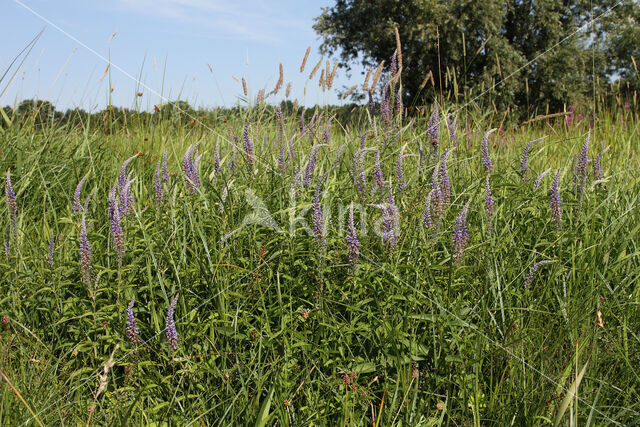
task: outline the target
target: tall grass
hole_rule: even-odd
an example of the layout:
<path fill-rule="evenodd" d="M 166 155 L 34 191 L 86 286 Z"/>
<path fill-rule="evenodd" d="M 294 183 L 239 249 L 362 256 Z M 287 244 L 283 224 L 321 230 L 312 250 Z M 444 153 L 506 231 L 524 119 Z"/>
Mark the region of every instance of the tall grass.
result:
<path fill-rule="evenodd" d="M 228 139 L 227 129 L 153 118 L 129 124 L 115 123 L 109 132 L 56 125 L 4 129 L 0 171 L 10 171 L 18 206 L 16 232 L 10 232 L 8 257 L 0 257 L 1 295 L 0 369 L 16 388 L 1 387 L 0 418 L 3 424 L 33 423 L 35 418 L 23 408 L 30 407 L 44 424 L 140 424 L 163 420 L 176 424 L 394 425 L 545 424 L 555 421 L 579 424 L 633 424 L 639 414 L 639 296 L 638 119 L 631 114 L 613 113 L 598 115 L 591 129 L 586 120 L 568 126 L 562 116 L 492 133 L 487 146 L 493 167 L 488 179 L 480 152 L 484 131 L 501 125 L 467 111 L 458 112 L 457 146 L 453 146 L 444 122 L 440 126 L 437 152 L 427 140 L 427 117 L 381 119 L 378 107 L 368 118 L 348 123 L 331 122 L 329 109 L 301 136 L 298 113 L 279 118 L 264 104 L 239 112 L 228 124 L 237 138 Z M 108 200 L 124 161 L 131 156 L 133 210 L 121 219 L 126 249 L 120 254 L 111 233 Z M 424 206 L 442 157 L 447 150 L 451 199 L 431 228 L 423 227 Z M 598 180 L 590 168 L 584 191 L 573 187 L 573 160 L 590 132 L 589 167 L 597 153 L 608 147 L 601 159 L 603 178 Z M 451 239 L 456 217 L 468 202 L 468 243 L 457 260 Z M 393 248 L 378 234 L 392 187 L 397 211 Z M 180 168 L 185 150 L 199 142 L 199 188 Z M 83 284 L 79 245 L 83 217 L 92 251 L 90 280 Z M 166 149 L 170 179 L 163 183 L 163 204 L 155 204 L 154 172 Z M 559 168 L 562 222 L 554 223 L 549 204 L 549 188 Z M 347 220 L 352 202 L 359 249 L 357 269 L 348 249 Z M 313 233 L 312 203 L 318 186 L 324 230 L 323 244 Z M 174 352 L 165 337 L 166 313 L 177 295 L 173 314 L 179 344 Z M 127 304 L 132 300 L 140 341 L 132 345 L 127 334 Z M 73 215 L 73 193 L 86 174 L 81 201 L 92 195 L 85 212 Z M 363 133 L 362 162 L 366 188 L 359 191 L 353 161 Z M 311 184 L 305 187 L 300 177 L 313 146 L 317 156 Z M 527 177 L 520 172 L 521 152 L 530 140 L 546 136 L 530 148 Z M 375 148 L 379 151 L 385 186 L 374 191 Z M 253 144 L 253 166 L 248 168 L 242 140 L 245 125 Z M 0 212 L 2 230 L 12 229 L 10 207 L 3 202 Z M 485 189 L 490 182 L 494 214 L 485 212 Z M 398 191 L 396 166 L 399 158 L 407 188 Z M 533 189 L 535 177 L 551 168 L 537 191 Z M 215 171 L 215 144 L 220 146 L 221 170 Z M 281 148 L 291 139 L 294 153 Z M 53 265 L 47 255 L 53 238 Z"/>

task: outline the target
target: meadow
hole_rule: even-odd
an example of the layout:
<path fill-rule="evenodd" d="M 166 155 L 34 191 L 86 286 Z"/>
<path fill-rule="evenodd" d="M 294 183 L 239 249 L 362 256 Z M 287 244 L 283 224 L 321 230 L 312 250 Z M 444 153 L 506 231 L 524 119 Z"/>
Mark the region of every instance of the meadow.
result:
<path fill-rule="evenodd" d="M 514 125 L 476 108 L 436 105 L 403 115 L 391 96 L 372 106 L 362 106 L 352 120 L 339 121 L 328 107 L 281 112 L 263 103 L 236 110 L 231 116 L 204 123 L 179 123 L 153 113 L 130 123 L 104 118 L 104 126 L 27 123 L 2 129 L 0 165 L 6 188 L 0 214 L 5 249 L 0 258 L 1 291 L 0 295 L 1 425 L 374 425 L 632 425 L 640 414 L 640 339 L 638 335 L 640 291 L 638 118 L 634 108 L 612 107 L 593 115 L 572 113 Z"/>

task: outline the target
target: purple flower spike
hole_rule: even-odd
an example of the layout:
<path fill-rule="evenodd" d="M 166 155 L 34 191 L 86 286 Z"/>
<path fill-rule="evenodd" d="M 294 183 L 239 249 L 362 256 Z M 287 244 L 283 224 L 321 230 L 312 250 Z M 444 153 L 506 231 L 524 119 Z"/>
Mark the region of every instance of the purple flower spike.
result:
<path fill-rule="evenodd" d="M 383 243 L 385 243 L 391 252 L 395 247 L 397 242 L 397 234 L 394 228 L 395 225 L 398 221 L 398 210 L 396 206 L 392 187 L 390 184 L 387 203 L 384 208 L 383 215 Z"/>
<path fill-rule="evenodd" d="M 127 317 L 126 329 L 125 331 L 131 343 L 134 347 L 138 345 L 139 341 L 139 331 L 137 326 L 137 322 L 134 316 L 133 312 L 133 308 L 135 300 L 133 296 L 127 307 L 126 313 Z"/>
<path fill-rule="evenodd" d="M 254 151 L 254 147 L 251 139 L 249 133 L 250 121 L 246 121 L 243 133 L 243 142 L 244 150 L 248 168 L 251 173 L 254 165 L 255 156 Z"/>
<path fill-rule="evenodd" d="M 120 172 L 118 184 L 118 187 L 121 192 L 123 188 L 124 188 L 128 179 L 128 177 L 126 169 L 128 165 L 136 156 L 134 155 L 123 162 Z"/>
<path fill-rule="evenodd" d="M 6 198 L 9 209 L 13 231 L 14 231 L 14 235 L 17 231 L 17 211 L 18 211 L 16 194 L 13 189 L 11 181 L 10 171 L 8 169 L 6 177 L 6 185 L 5 189 L 6 193 Z"/>
<path fill-rule="evenodd" d="M 402 162 L 404 155 L 403 150 L 401 150 L 398 155 L 395 166 L 396 177 L 397 183 L 398 181 L 397 188 L 397 192 L 401 192 L 405 190 L 407 186 L 403 170 Z"/>
<path fill-rule="evenodd" d="M 311 149 L 309 155 L 307 164 L 305 169 L 304 176 L 304 186 L 309 187 L 313 173 L 315 169 L 316 163 L 316 159 L 317 151 L 319 147 L 318 145 L 314 145 Z"/>
<path fill-rule="evenodd" d="M 126 216 L 133 207 L 133 197 L 131 193 L 131 185 L 133 182 L 131 178 L 131 173 L 126 177 L 124 186 L 120 188 L 119 198 L 120 198 L 119 202 L 120 216 L 122 218 L 126 217 Z"/>
<path fill-rule="evenodd" d="M 496 129 L 493 129 L 486 132 L 485 133 L 482 140 L 481 153 L 483 165 L 485 172 L 490 172 L 493 170 L 493 166 L 492 161 L 489 155 L 488 146 L 489 135 Z"/>
<path fill-rule="evenodd" d="M 431 144 L 434 150 L 437 151 L 440 145 L 439 136 L 439 131 L 440 121 L 439 110 L 437 104 L 433 106 L 433 111 L 427 123 L 427 136 L 428 140 Z"/>
<path fill-rule="evenodd" d="M 178 295 L 176 295 L 171 302 L 169 307 L 167 313 L 165 324 L 165 330 L 166 338 L 172 351 L 177 351 L 179 344 L 179 339 L 178 334 L 176 330 L 174 318 L 174 313 L 175 307 L 177 303 Z"/>
<path fill-rule="evenodd" d="M 50 238 L 49 246 L 48 251 L 48 256 L 47 260 L 50 266 L 53 267 L 54 265 L 54 253 L 56 236 L 52 235 Z"/>
<path fill-rule="evenodd" d="M 586 184 L 587 175 L 588 169 L 588 153 L 590 138 L 590 133 L 588 133 L 586 138 L 582 146 L 574 171 L 575 173 L 574 184 L 577 183 L 579 192 L 583 194 Z"/>
<path fill-rule="evenodd" d="M 485 197 L 484 199 L 485 211 L 488 217 L 491 218 L 495 212 L 494 205 L 494 198 L 493 200 L 490 184 L 490 176 L 488 173 L 486 177 L 485 188 Z"/>
<path fill-rule="evenodd" d="M 305 110 L 304 112 L 304 108 L 301 109 L 300 120 L 300 125 L 299 123 L 300 131 L 300 138 L 302 138 L 305 136 L 306 128 L 304 116 Z"/>
<path fill-rule="evenodd" d="M 73 196 L 73 214 L 76 215 L 82 208 L 80 196 L 81 196 L 81 190 L 87 178 L 88 178 L 88 174 L 86 174 L 78 183 Z"/>
<path fill-rule="evenodd" d="M 165 149 L 163 154 L 162 165 L 162 182 L 165 182 L 169 180 L 168 166 L 167 163 L 167 150 Z"/>
<path fill-rule="evenodd" d="M 110 192 L 109 197 L 108 212 L 110 220 L 111 232 L 116 250 L 119 266 L 121 263 L 125 248 L 124 245 L 124 234 L 121 221 L 120 211 L 116 197 L 116 187 L 114 185 Z"/>
<path fill-rule="evenodd" d="M 533 280 L 535 273 L 544 265 L 553 263 L 555 261 L 549 260 L 543 260 L 533 265 L 526 277 L 525 284 L 525 288 L 529 288 Z"/>
<path fill-rule="evenodd" d="M 198 142 L 187 149 L 184 155 L 182 165 L 184 176 L 185 185 L 191 194 L 195 194 L 196 193 L 200 183 L 198 166 L 201 155 L 195 155 L 195 152 L 200 142 Z"/>
<path fill-rule="evenodd" d="M 459 265 L 462 259 L 464 251 L 468 243 L 469 237 L 466 224 L 469 205 L 468 201 L 456 218 L 452 234 L 453 254 L 453 258 L 456 264 Z"/>
<path fill-rule="evenodd" d="M 520 165 L 520 169 L 522 176 L 523 181 L 526 181 L 528 179 L 528 175 L 529 169 L 528 163 L 531 147 L 542 138 L 538 138 L 527 143 L 525 146 L 521 155 Z"/>
<path fill-rule="evenodd" d="M 423 227 L 428 228 L 434 227 L 433 226 L 433 222 L 431 216 L 431 202 L 434 192 L 433 188 L 428 194 L 425 203 L 425 210 L 423 216 Z"/>
<path fill-rule="evenodd" d="M 376 148 L 376 157 L 374 165 L 372 172 L 372 179 L 375 191 L 384 187 L 384 175 L 381 168 L 380 157 L 380 151 Z"/>
<path fill-rule="evenodd" d="M 533 190 L 536 191 L 539 187 L 541 183 L 543 178 L 551 171 L 551 169 L 547 169 L 538 176 L 534 182 Z"/>
<path fill-rule="evenodd" d="M 602 151 L 598 152 L 595 158 L 594 157 L 593 169 L 593 173 L 595 177 L 596 180 L 601 180 L 605 177 L 604 176 L 601 165 L 601 160 L 602 156 L 607 149 L 606 148 Z"/>
<path fill-rule="evenodd" d="M 160 175 L 160 167 L 161 165 L 159 160 L 158 162 L 155 171 L 154 175 L 153 186 L 154 199 L 156 207 L 160 207 L 162 204 L 163 196 L 163 192 L 162 183 Z"/>
<path fill-rule="evenodd" d="M 550 205 L 552 218 L 558 227 L 561 222 L 562 211 L 561 207 L 562 203 L 561 197 L 559 191 L 560 179 L 561 173 L 561 169 L 558 169 L 553 181 L 550 191 Z"/>
<path fill-rule="evenodd" d="M 325 240 L 324 225 L 324 221 L 322 208 L 321 203 L 321 195 L 322 179 L 319 179 L 315 189 L 312 205 L 312 216 L 313 222 L 314 232 L 316 239 L 321 246 L 324 247 Z"/>
<path fill-rule="evenodd" d="M 84 284 L 88 286 L 91 280 L 91 272 L 92 268 L 91 261 L 91 248 L 88 240 L 87 233 L 85 217 L 83 214 L 81 222 L 80 234 L 79 247 L 80 261 L 82 276 L 82 280 Z"/>
<path fill-rule="evenodd" d="M 358 240 L 354 223 L 353 204 L 350 207 L 349 215 L 348 230 L 346 241 L 349 253 L 349 259 L 355 271 L 357 267 L 360 251 L 359 253 L 360 244 Z"/>

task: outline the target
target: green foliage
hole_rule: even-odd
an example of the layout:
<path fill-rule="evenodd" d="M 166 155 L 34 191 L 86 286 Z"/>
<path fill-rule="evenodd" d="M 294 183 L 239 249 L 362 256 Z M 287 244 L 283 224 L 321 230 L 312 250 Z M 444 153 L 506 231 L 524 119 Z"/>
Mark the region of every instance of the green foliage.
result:
<path fill-rule="evenodd" d="M 457 103 L 468 102 L 487 90 L 489 94 L 480 101 L 485 108 L 497 107 L 501 112 L 509 109 L 520 118 L 562 110 L 565 103 L 583 104 L 594 97 L 594 85 L 605 86 L 610 77 L 634 78 L 637 83 L 637 70 L 633 74 L 631 56 L 638 58 L 640 42 L 638 30 L 638 3 L 628 0 L 617 2 L 606 0 L 536 1 L 526 0 L 498 1 L 494 0 L 454 1 L 337 0 L 332 8 L 324 8 L 313 27 L 324 40 L 321 51 L 330 54 L 339 53 L 345 67 L 357 60 L 370 68 L 385 59 L 387 66 L 396 47 L 394 28 L 398 28 L 402 44 L 403 68 L 403 87 L 405 98 L 415 105 L 444 96 Z M 424 78 L 430 71 L 435 81 L 424 86 Z"/>
<path fill-rule="evenodd" d="M 514 425 L 550 423 L 562 412 L 583 424 L 634 423 L 640 411 L 638 383 L 640 343 L 634 329 L 640 319 L 640 275 L 637 113 L 599 115 L 592 130 L 586 118 L 567 127 L 563 118 L 495 132 L 488 146 L 495 168 L 491 176 L 496 214 L 488 218 L 483 209 L 485 175 L 479 155 L 482 132 L 500 124 L 500 117 L 469 110 L 459 111 L 458 145 L 448 160 L 453 195 L 438 228 L 422 227 L 424 204 L 440 154 L 452 147 L 443 124 L 439 152 L 429 152 L 424 117 L 411 124 L 398 117 L 388 124 L 360 109 L 354 113 L 355 120 L 325 127 L 334 110 L 305 112 L 324 116 L 300 137 L 299 111 L 285 113 L 283 138 L 277 143 L 278 125 L 273 107 L 231 112 L 198 112 L 203 123 L 175 121 L 152 114 L 106 115 L 99 127 L 55 121 L 43 126 L 12 126 L 4 131 L 0 171 L 10 171 L 18 202 L 17 235 L 10 235 L 9 257 L 0 254 L 0 316 L 7 316 L 0 328 L 0 368 L 45 425 L 94 423 L 98 425 L 188 424 L 259 425 Z M 359 196 L 350 172 L 362 129 L 366 148 L 380 148 L 384 176 L 395 184 L 394 163 L 403 150 L 407 189 L 395 194 L 399 213 L 398 243 L 391 253 L 374 231 L 382 216 L 377 206 L 387 200 L 385 192 L 371 193 L 370 176 L 375 157 L 368 151 L 363 162 L 369 189 Z M 124 221 L 126 250 L 120 267 L 111 233 L 106 199 L 124 160 L 132 156 L 134 210 Z M 73 215 L 71 198 L 78 182 L 88 173 L 81 200 L 92 194 L 86 217 L 94 272 L 89 286 L 82 283 L 78 253 L 80 215 Z M 582 198 L 572 192 L 572 159 L 591 131 L 590 161 L 607 145 L 602 161 L 604 179 L 597 182 L 591 172 Z M 305 232 L 302 221 L 312 224 L 310 210 L 316 180 L 327 173 L 323 206 L 330 218 L 324 247 Z M 549 175 L 535 192 L 532 181 L 542 170 L 562 168 L 563 222 L 559 228 L 551 221 L 548 203 Z M 361 261 L 355 272 L 348 260 L 342 217 L 351 202 L 361 203 L 368 219 L 356 212 Z M 13 425 L 32 422 L 24 404 L 8 386 L 0 388 L 0 424 Z M 451 236 L 455 216 L 469 200 L 469 245 L 459 266 L 452 262 Z M 185 149 L 200 141 L 200 191 L 189 194 L 180 166 Z M 310 146 L 321 142 L 326 128 L 330 139 L 320 148 L 312 184 L 293 197 L 290 191 L 296 173 L 306 165 Z M 261 199 L 281 231 L 242 222 L 252 210 L 245 193 L 248 189 Z M 152 191 L 154 168 L 166 148 L 170 175 L 163 204 L 156 208 Z M 251 173 L 244 160 L 242 144 L 228 140 L 227 125 L 239 136 L 249 116 L 256 160 Z M 175 322 L 181 345 L 172 353 L 165 339 L 165 314 L 176 294 Z M 132 298 L 142 342 L 134 347 L 125 336 L 127 302 Z M 546 134 L 531 150 L 529 180 L 519 173 L 520 154 L 526 142 Z M 292 137 L 296 156 L 279 169 L 281 143 Z M 529 288 L 523 286 L 530 267 L 540 260 L 554 260 L 537 272 Z M 8 205 L 0 203 L 0 230 L 11 226 Z M 103 390 L 97 395 L 104 367 L 118 344 Z M 214 174 L 215 143 L 220 143 L 222 172 Z M 53 267 L 46 262 L 50 236 L 55 236 Z M 345 144 L 344 157 L 335 162 L 336 151 Z M 598 327 L 598 310 L 605 324 Z M 290 218 L 298 219 L 291 231 Z"/>

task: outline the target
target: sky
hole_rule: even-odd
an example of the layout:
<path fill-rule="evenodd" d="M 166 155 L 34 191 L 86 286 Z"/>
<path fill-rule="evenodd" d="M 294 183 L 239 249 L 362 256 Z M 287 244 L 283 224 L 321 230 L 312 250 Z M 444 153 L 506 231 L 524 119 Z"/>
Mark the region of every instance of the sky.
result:
<path fill-rule="evenodd" d="M 17 61 L 0 83 L 0 105 L 14 105 L 24 99 L 34 98 L 50 100 L 60 110 L 77 107 L 92 111 L 102 110 L 110 100 L 113 105 L 150 110 L 155 105 L 178 99 L 187 100 L 193 107 L 204 107 L 244 105 L 242 86 L 235 78 L 246 77 L 250 97 L 254 99 L 260 89 L 272 90 L 278 79 L 280 62 L 284 65 L 284 86 L 272 102 L 284 99 L 287 82 L 292 82 L 291 100 L 297 98 L 302 105 L 342 104 L 337 92 L 363 82 L 361 67 L 353 67 L 350 79 L 344 70 L 338 69 L 331 92 L 325 94 L 318 86 L 319 70 L 312 81 L 307 80 L 311 70 L 321 57 L 319 51 L 321 41 L 312 28 L 313 18 L 321 14 L 322 8 L 333 5 L 332 0 L 241 0 L 236 2 L 221 0 L 118 0 L 104 1 L 82 0 L 7 0 L 3 2 L 0 28 L 0 77 L 14 59 L 40 31 L 45 30 L 24 62 Z M 300 74 L 299 68 L 308 45 L 312 48 L 304 73 Z M 110 62 L 109 73 L 104 74 Z"/>

